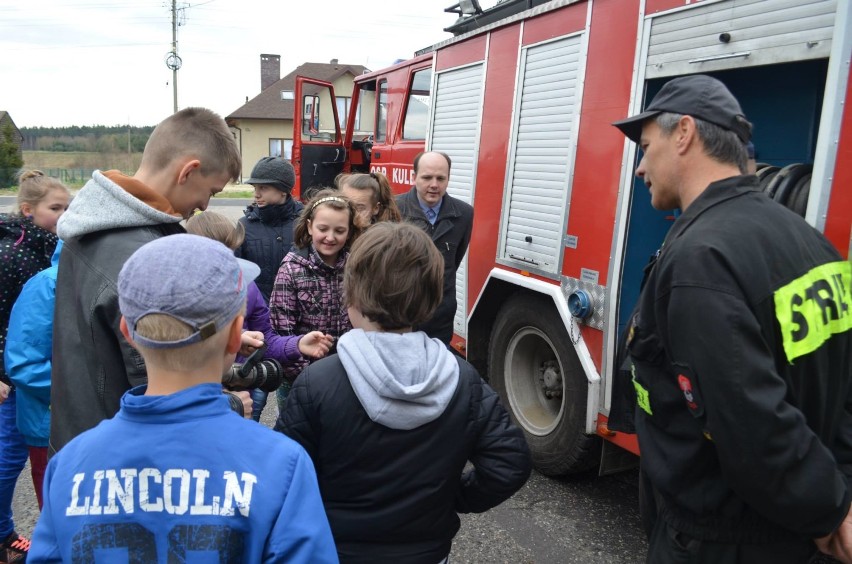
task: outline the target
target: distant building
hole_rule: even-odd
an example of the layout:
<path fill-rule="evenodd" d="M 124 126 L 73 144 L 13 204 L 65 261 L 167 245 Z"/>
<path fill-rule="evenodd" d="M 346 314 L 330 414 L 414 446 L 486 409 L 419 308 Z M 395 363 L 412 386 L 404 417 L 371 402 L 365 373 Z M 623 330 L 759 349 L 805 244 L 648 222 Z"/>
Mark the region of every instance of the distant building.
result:
<path fill-rule="evenodd" d="M 22 153 L 23 135 L 15 124 L 8 112 L 0 110 L 0 136 L 2 135 L 4 130 L 9 123 L 13 130 L 13 142 L 17 147 L 18 155 L 22 157 Z"/>
<path fill-rule="evenodd" d="M 291 158 L 295 91 L 295 77 L 299 75 L 333 83 L 339 120 L 344 124 L 349 110 L 353 89 L 353 78 L 369 71 L 362 65 L 339 64 L 337 58 L 328 63 L 304 63 L 280 79 L 280 55 L 261 54 L 261 93 L 227 116 L 226 121 L 234 133 L 240 148 L 243 162 L 242 176 L 247 179 L 255 163 L 263 156 L 282 156 L 287 159 Z"/>

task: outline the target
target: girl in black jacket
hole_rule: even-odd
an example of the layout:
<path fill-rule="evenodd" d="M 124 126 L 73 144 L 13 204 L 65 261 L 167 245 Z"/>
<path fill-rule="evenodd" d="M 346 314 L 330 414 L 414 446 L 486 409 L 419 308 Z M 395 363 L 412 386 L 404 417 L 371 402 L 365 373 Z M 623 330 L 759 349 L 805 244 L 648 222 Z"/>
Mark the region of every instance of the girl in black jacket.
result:
<path fill-rule="evenodd" d="M 245 227 L 245 239 L 235 252 L 237 256 L 255 263 L 260 267 L 261 273 L 255 282 L 268 306 L 276 275 L 283 258 L 290 251 L 293 244 L 295 223 L 304 206 L 290 195 L 295 182 L 295 172 L 290 162 L 280 157 L 263 157 L 254 166 L 251 176 L 246 182 L 255 188 L 254 203 L 248 206 L 239 221 Z M 253 403 L 252 417 L 258 421 L 267 402 L 268 393 L 258 388 L 251 391 Z"/>
<path fill-rule="evenodd" d="M 237 250 L 236 255 L 255 263 L 261 268 L 261 274 L 256 280 L 257 285 L 268 304 L 276 274 L 283 258 L 292 248 L 295 222 L 304 206 L 290 195 L 295 182 L 295 172 L 290 162 L 279 157 L 263 157 L 257 162 L 247 183 L 255 188 L 254 203 L 248 206 L 244 212 L 244 217 L 239 220 L 245 228 L 245 240 Z"/>
<path fill-rule="evenodd" d="M 0 214 L 0 558 L 12 560 L 25 559 L 29 546 L 29 540 L 19 536 L 15 530 L 12 515 L 12 498 L 18 476 L 24 467 L 28 456 L 28 447 L 16 424 L 16 394 L 6 373 L 3 361 L 7 328 L 12 307 L 27 279 L 51 265 L 51 257 L 57 245 L 56 226 L 59 218 L 68 207 L 70 196 L 68 189 L 59 181 L 36 170 L 23 172 L 20 176 L 17 203 L 19 212 L 10 215 Z M 38 486 L 46 464 L 46 457 L 34 452 L 32 471 L 34 484 Z"/>

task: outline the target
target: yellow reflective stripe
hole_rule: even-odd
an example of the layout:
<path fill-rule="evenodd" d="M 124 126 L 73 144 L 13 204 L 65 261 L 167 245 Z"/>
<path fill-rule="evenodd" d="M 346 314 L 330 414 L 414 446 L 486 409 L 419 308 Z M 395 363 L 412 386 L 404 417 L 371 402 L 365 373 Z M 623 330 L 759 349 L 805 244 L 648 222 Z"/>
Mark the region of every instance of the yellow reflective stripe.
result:
<path fill-rule="evenodd" d="M 638 406 L 648 414 L 653 415 L 650 405 L 649 394 L 646 388 L 645 388 L 635 379 L 635 366 L 631 364 L 631 372 L 633 376 L 632 380 L 636 393 Z"/>
<path fill-rule="evenodd" d="M 784 350 L 788 362 L 816 350 L 833 335 L 852 329 L 852 264 L 848 261 L 838 261 L 817 266 L 805 274 L 777 290 L 774 295 L 776 317 L 781 328 Z"/>

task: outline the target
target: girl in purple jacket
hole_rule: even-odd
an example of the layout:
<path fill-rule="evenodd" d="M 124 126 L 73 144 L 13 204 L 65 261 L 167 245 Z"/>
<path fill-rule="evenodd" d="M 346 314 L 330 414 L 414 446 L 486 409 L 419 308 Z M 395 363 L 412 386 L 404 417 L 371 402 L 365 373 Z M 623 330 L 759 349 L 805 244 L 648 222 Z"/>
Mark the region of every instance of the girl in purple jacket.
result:
<path fill-rule="evenodd" d="M 350 245 L 359 232 L 355 224 L 356 213 L 351 201 L 335 189 L 324 189 L 317 193 L 305 206 L 295 227 L 294 244 L 297 248 L 286 255 L 278 271 L 270 300 L 270 315 L 273 326 L 279 334 L 294 335 L 312 331 L 320 331 L 336 339 L 352 328 L 343 299 L 342 280 Z M 285 379 L 292 383 L 308 364 L 308 359 L 290 364 L 284 371 Z M 279 413 L 283 410 L 289 388 L 282 386 L 278 391 Z"/>
<path fill-rule="evenodd" d="M 278 334 L 271 325 L 269 309 L 259 289 L 253 281 L 248 288 L 242 347 L 236 359 L 238 363 L 243 362 L 246 357 L 266 342 L 267 348 L 264 358 L 277 360 L 286 370 L 289 365 L 300 363 L 307 357 L 321 358 L 327 354 L 333 342 L 332 337 L 319 331 L 314 331 L 284 336 Z M 187 232 L 219 241 L 233 250 L 240 246 L 244 237 L 244 227 L 241 223 L 236 224 L 226 217 L 215 212 L 205 211 L 190 217 L 186 222 Z M 265 399 L 266 392 L 255 388 L 252 392 L 254 403 L 252 418 L 257 422 L 266 403 Z M 255 394 L 264 394 L 262 403 L 255 398 Z M 289 388 L 290 383 L 284 383 Z"/>

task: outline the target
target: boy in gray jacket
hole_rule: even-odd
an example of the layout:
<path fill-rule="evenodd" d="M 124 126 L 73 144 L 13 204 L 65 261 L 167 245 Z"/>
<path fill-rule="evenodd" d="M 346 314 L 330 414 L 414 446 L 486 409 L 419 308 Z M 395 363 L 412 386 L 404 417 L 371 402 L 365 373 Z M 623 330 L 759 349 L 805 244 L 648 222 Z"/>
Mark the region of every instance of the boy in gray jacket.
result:
<path fill-rule="evenodd" d="M 146 382 L 145 365 L 139 353 L 128 344 L 119 330 L 120 315 L 116 287 L 118 273 L 129 256 L 144 244 L 162 237 L 185 232 L 180 223 L 198 209 L 205 210 L 213 194 L 221 192 L 229 181 L 238 177 L 241 165 L 239 150 L 229 129 L 222 118 L 209 109 L 187 108 L 168 117 L 155 128 L 146 145 L 140 166 L 132 177 L 115 170 L 93 172 L 93 177 L 79 192 L 58 224 L 58 234 L 65 243 L 59 266 L 54 327 L 51 420 L 49 454 L 53 454 L 74 437 L 115 414 L 125 391 Z"/>

